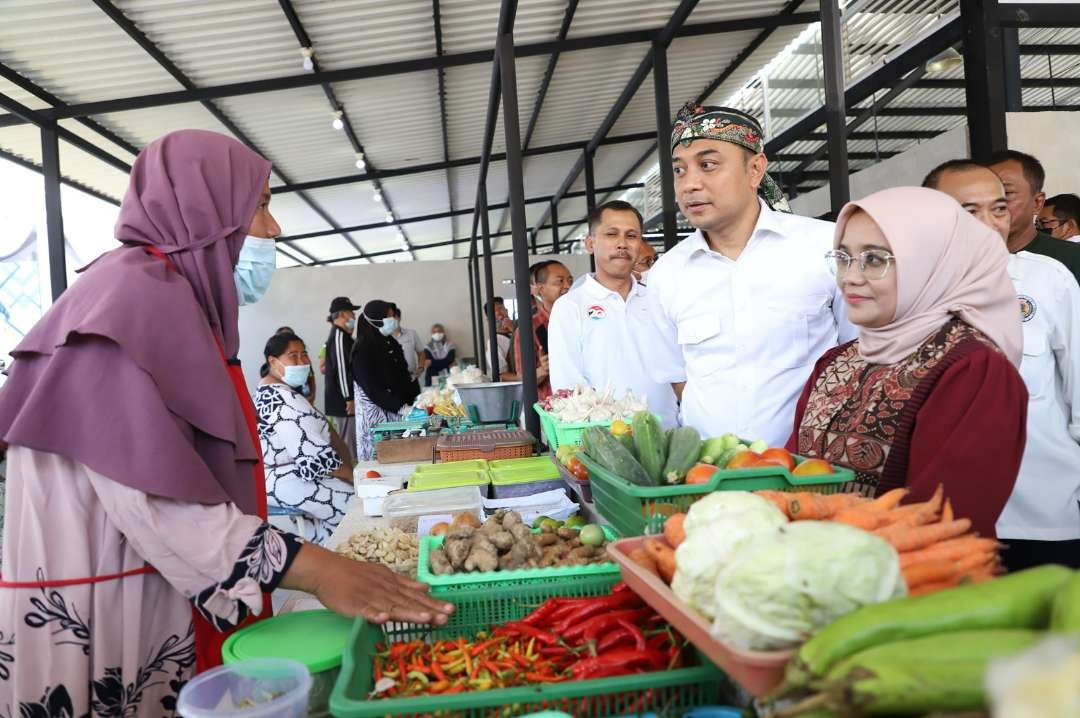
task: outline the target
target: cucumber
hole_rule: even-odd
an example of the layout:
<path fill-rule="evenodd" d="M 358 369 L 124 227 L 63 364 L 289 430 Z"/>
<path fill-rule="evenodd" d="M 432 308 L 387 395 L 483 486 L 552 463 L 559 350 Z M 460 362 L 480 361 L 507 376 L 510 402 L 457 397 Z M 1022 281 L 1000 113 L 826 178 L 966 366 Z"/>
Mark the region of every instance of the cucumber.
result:
<path fill-rule="evenodd" d="M 609 471 L 617 476 L 637 485 L 646 486 L 654 486 L 645 470 L 628 449 L 605 429 L 594 427 L 585 431 L 589 438 L 590 449 L 589 455 Z"/>
<path fill-rule="evenodd" d="M 614 437 L 637 458 L 637 455 L 633 436 L 629 434 L 624 434 Z"/>
<path fill-rule="evenodd" d="M 682 482 L 691 468 L 696 464 L 701 455 L 702 443 L 699 432 L 693 427 L 686 426 L 675 429 L 672 435 L 666 463 L 663 472 L 663 479 L 670 484 L 674 484 Z"/>
<path fill-rule="evenodd" d="M 968 585 L 921 596 L 898 599 L 863 607 L 835 621 L 804 644 L 789 662 L 779 694 L 806 686 L 825 675 L 841 660 L 876 645 L 954 631 L 1017 628 L 1043 629 L 1048 626 L 1053 599 L 1074 573 L 1063 566 L 1048 565 L 1005 576 L 988 582 Z"/>
<path fill-rule="evenodd" d="M 1054 599 L 1051 613 L 1050 626 L 1050 631 L 1065 633 L 1080 632 L 1080 570 L 1073 573 L 1072 577 L 1057 594 Z"/>
<path fill-rule="evenodd" d="M 702 445 L 700 461 L 711 465 L 717 466 L 720 458 L 724 455 L 727 450 L 727 442 L 724 436 L 707 439 Z"/>
<path fill-rule="evenodd" d="M 633 444 L 636 449 L 637 457 L 653 484 L 660 485 L 667 455 L 667 440 L 657 418 L 648 411 L 636 412 L 632 420 L 633 434 Z"/>

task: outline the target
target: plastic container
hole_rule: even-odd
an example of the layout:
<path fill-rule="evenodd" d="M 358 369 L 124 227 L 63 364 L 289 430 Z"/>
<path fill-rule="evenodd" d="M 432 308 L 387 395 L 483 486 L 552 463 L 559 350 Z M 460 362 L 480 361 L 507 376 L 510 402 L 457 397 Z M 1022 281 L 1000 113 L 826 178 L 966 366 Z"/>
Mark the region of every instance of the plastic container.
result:
<path fill-rule="evenodd" d="M 310 674 L 311 680 L 307 709 L 309 716 L 328 715 L 329 698 L 340 670 L 341 658 L 351 621 L 327 610 L 313 610 L 285 614 L 255 623 L 231 635 L 222 646 L 222 659 L 227 666 L 254 659 L 287 659 L 302 664 Z"/>
<path fill-rule="evenodd" d="M 535 456 L 526 458 L 502 460 L 497 460 L 488 462 L 488 468 L 493 475 L 504 472 L 518 471 L 524 469 L 549 470 L 553 470 L 553 461 L 547 456 Z M 553 473 L 548 477 L 554 477 Z"/>
<path fill-rule="evenodd" d="M 733 470 L 718 470 L 711 480 L 702 484 L 653 487 L 639 486 L 613 474 L 581 451 L 577 455 L 588 470 L 597 511 L 624 536 L 662 533 L 663 523 L 672 513 L 685 512 L 698 497 L 716 491 L 752 491 L 757 490 L 808 491 L 829 494 L 841 491 L 845 483 L 855 479 L 852 471 L 835 467 L 832 474 L 806 477 L 794 476 L 781 466 Z M 795 457 L 798 464 L 805 459 Z"/>
<path fill-rule="evenodd" d="M 462 403 L 472 416 L 473 412 L 479 423 L 502 423 L 515 422 L 520 411 L 522 394 L 522 382 L 492 382 L 456 385 L 455 388 Z"/>
<path fill-rule="evenodd" d="M 490 470 L 493 495 L 497 499 L 522 497 L 563 488 L 563 482 L 558 469 L 547 456 L 539 456 L 522 459 L 503 460 L 490 462 Z"/>
<path fill-rule="evenodd" d="M 303 718 L 308 712 L 308 696 L 312 681 L 307 669 L 296 661 L 281 659 L 256 659 L 219 667 L 196 676 L 181 689 L 177 705 L 177 713 L 187 718 Z"/>
<path fill-rule="evenodd" d="M 563 422 L 542 408 L 541 404 L 537 403 L 533 407 L 539 417 L 545 443 L 553 450 L 557 450 L 560 445 L 581 444 L 581 437 L 585 430 L 592 427 L 600 427 L 607 428 L 612 425 L 613 421 L 571 423 Z"/>
<path fill-rule="evenodd" d="M 483 459 L 488 460 L 525 458 L 533 456 L 536 441 L 527 430 L 486 430 L 454 435 L 442 435 L 435 446 L 441 461 L 446 462 L 475 459 Z"/>
<path fill-rule="evenodd" d="M 598 718 L 635 712 L 645 697 L 644 709 L 663 710 L 668 715 L 681 715 L 691 707 L 720 703 L 724 682 L 722 673 L 705 659 L 698 665 L 665 671 L 608 678 L 443 695 L 384 699 L 367 699 L 373 687 L 373 660 L 377 644 L 388 645 L 398 641 L 420 640 L 429 642 L 473 635 L 480 630 L 491 630 L 492 626 L 520 619 L 551 596 L 604 596 L 618 580 L 618 575 L 581 577 L 571 583 L 497 586 L 488 585 L 444 595 L 457 606 L 447 625 L 441 628 L 412 624 L 372 625 L 359 618 L 354 624 L 343 659 L 342 670 L 331 698 L 331 713 L 338 718 L 376 718 L 440 713 L 455 718 L 488 718 L 510 707 L 513 715 L 574 706 L 577 718 Z"/>
<path fill-rule="evenodd" d="M 447 463 L 429 464 L 418 464 L 415 469 L 415 473 L 420 474 L 444 474 L 465 471 L 485 471 L 489 470 L 489 463 L 484 460 L 466 460 Z"/>
<path fill-rule="evenodd" d="M 484 518 L 483 499 L 479 488 L 475 486 L 462 487 L 415 492 L 402 492 L 388 496 L 383 500 L 382 511 L 383 515 L 390 525 L 408 533 L 416 533 L 420 517 L 430 515 L 454 515 L 465 512 L 473 513 L 482 522 Z"/>
<path fill-rule="evenodd" d="M 621 566 L 623 579 L 639 596 L 685 636 L 691 643 L 724 671 L 727 675 L 755 697 L 760 697 L 770 692 L 782 682 L 786 666 L 793 650 L 763 652 L 743 651 L 727 645 L 711 637 L 711 622 L 682 602 L 662 580 L 632 560 L 628 555 L 646 539 L 639 536 L 618 540 L 608 548 L 609 552 Z M 665 541 L 661 536 L 657 540 Z"/>
<path fill-rule="evenodd" d="M 555 585 L 566 584 L 572 585 L 584 577 L 603 576 L 619 577 L 619 565 L 613 562 L 583 566 L 526 569 L 486 572 L 468 572 L 445 575 L 436 575 L 430 571 L 430 554 L 444 543 L 445 536 L 426 536 L 421 539 L 418 559 L 417 580 L 432 586 L 432 594 L 441 594 L 451 590 L 484 586 L 500 587 L 511 586 L 526 586 L 542 583 Z M 611 527 L 602 526 L 606 540 L 611 543 L 620 537 Z"/>
<path fill-rule="evenodd" d="M 558 466 L 559 472 L 565 486 L 582 501 L 588 503 L 592 503 L 594 499 L 590 480 L 580 480 L 570 472 L 568 468 L 560 464 Z"/>
<path fill-rule="evenodd" d="M 407 491 L 411 492 L 469 486 L 481 487 L 482 493 L 486 494 L 486 488 L 490 482 L 490 476 L 487 471 L 473 470 L 464 470 L 455 472 L 432 472 L 416 473 L 410 478 Z"/>

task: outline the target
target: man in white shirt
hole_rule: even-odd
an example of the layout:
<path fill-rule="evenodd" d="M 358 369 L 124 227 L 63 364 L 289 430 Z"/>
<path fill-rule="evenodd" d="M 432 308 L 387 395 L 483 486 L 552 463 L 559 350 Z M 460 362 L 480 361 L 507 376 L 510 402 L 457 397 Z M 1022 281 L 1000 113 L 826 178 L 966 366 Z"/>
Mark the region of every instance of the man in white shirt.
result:
<path fill-rule="evenodd" d="M 1045 202 L 1036 219 L 1036 226 L 1038 230 L 1048 233 L 1054 238 L 1076 243 L 1080 241 L 1080 197 L 1074 194 L 1060 194 L 1049 198 Z"/>
<path fill-rule="evenodd" d="M 402 314 L 400 308 L 394 303 L 390 303 L 390 308 L 392 313 L 398 321 L 398 326 L 393 335 L 401 346 L 411 375 L 414 380 L 419 378 L 424 372 L 426 361 L 423 351 L 424 346 L 415 330 L 403 327 L 401 321 Z"/>
<path fill-rule="evenodd" d="M 638 348 L 647 346 L 648 340 L 638 341 L 635 336 L 649 331 L 647 291 L 633 276 L 632 271 L 643 244 L 641 214 L 627 202 L 616 200 L 599 205 L 590 212 L 586 248 L 595 258 L 596 270 L 554 303 L 548 330 L 550 374 L 552 390 L 573 389 L 579 385 L 590 386 L 600 391 L 611 388 L 619 398 L 628 391 L 647 401 L 649 410 L 658 416 L 666 429 L 677 425 L 676 399 L 670 383 L 651 380 L 645 368 L 648 358 Z"/>
<path fill-rule="evenodd" d="M 817 360 L 827 349 L 855 338 L 858 332 L 847 320 L 845 304 L 823 256 L 832 249 L 834 224 L 789 214 L 782 192 L 768 174 L 761 129 L 755 119 L 733 108 L 686 106 L 677 116 L 671 140 L 676 199 L 683 214 L 698 230 L 660 258 L 648 275 L 649 297 L 657 306 L 651 316 L 658 322 L 645 354 L 654 380 L 672 382 L 681 397 L 681 421 L 712 437 L 731 431 L 748 440 L 762 439 L 781 447 L 792 434 L 795 403 Z"/>
<path fill-rule="evenodd" d="M 1029 391 L 1027 422 L 1027 441 L 1014 490 L 996 524 L 996 534 L 1010 546 L 1004 553 L 1004 561 L 1010 572 L 1046 563 L 1060 563 L 1080 569 L 1080 286 L 1070 271 L 1060 261 L 1022 250 L 1010 256 L 1009 272 L 1017 291 L 1023 331 L 1023 359 L 1019 370 Z M 949 194 L 978 219 L 1008 240 L 1011 219 L 1004 187 L 995 173 L 967 160 L 953 160 L 933 170 L 923 184 Z"/>
<path fill-rule="evenodd" d="M 518 381 L 520 378 L 511 365 L 512 355 L 512 338 L 514 327 L 502 297 L 496 296 L 491 299 L 489 304 L 485 304 L 483 316 L 487 317 L 489 311 L 493 306 L 495 317 L 498 358 L 498 369 L 501 381 Z M 487 360 L 489 366 L 494 366 L 491 356 L 489 335 L 485 334 L 484 343 L 484 349 Z"/>

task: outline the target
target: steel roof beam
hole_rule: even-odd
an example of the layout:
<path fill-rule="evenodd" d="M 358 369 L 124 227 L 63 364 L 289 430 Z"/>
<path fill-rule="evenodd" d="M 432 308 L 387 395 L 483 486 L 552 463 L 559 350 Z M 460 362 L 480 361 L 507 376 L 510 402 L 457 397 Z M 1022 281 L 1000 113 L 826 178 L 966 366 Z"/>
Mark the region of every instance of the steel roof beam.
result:
<path fill-rule="evenodd" d="M 354 153 L 362 155 L 373 170 L 377 170 L 372 161 L 366 157 L 366 152 L 344 107 L 337 98 L 331 85 L 326 81 L 320 85 L 333 112 L 343 125 L 342 129 L 346 136 Z M 301 48 L 312 48 L 313 44 L 290 0 L 279 0 L 279 4 L 288 21 Z M 392 201 L 376 179 L 373 183 L 382 196 L 382 203 L 389 215 L 394 216 Z M 321 75 L 321 69 L 317 57 L 313 54 L 310 58 L 312 65 L 312 73 L 317 76 Z M 347 241 L 362 255 L 364 251 L 353 238 L 343 233 Z M 399 227 L 407 251 L 411 254 L 411 245 L 406 232 Z"/>
<path fill-rule="evenodd" d="M 1049 28 L 1073 28 L 1080 27 L 1080 6 L 1075 3 L 1059 3 L 996 3 L 998 10 L 998 24 L 1004 27 L 1028 28 L 1032 27 Z"/>
<path fill-rule="evenodd" d="M 188 92 L 197 91 L 196 87 L 180 68 L 171 61 L 142 30 L 109 0 L 92 0 L 95 5 L 178 82 Z M 258 148 L 237 125 L 233 122 L 212 102 L 205 100 L 200 103 L 239 140 L 269 160 L 269 155 Z M 336 221 L 319 205 L 304 193 L 298 195 L 325 221 L 332 226 L 336 226 Z M 306 257 L 312 262 L 318 261 L 299 248 L 293 248 L 296 252 Z M 291 181 L 282 169 L 275 168 L 278 175 L 287 182 Z M 55 108 L 52 113 L 64 113 L 64 108 Z"/>
<path fill-rule="evenodd" d="M 441 138 L 443 153 L 443 161 L 449 164 L 450 158 L 448 131 L 448 118 L 446 102 L 446 81 L 444 68 L 438 68 L 437 73 L 438 94 L 440 118 Z M 432 17 L 436 56 L 440 57 L 444 55 L 441 19 L 441 5 L 440 0 L 432 0 Z M 448 206 L 451 211 L 455 208 L 454 184 L 451 170 L 448 166 L 445 170 L 447 187 Z M 455 217 L 451 224 L 452 236 L 457 234 L 457 222 Z"/>
<path fill-rule="evenodd" d="M 315 77 L 308 73 L 268 79 L 235 83 L 102 101 L 74 104 L 52 111 L 57 118 L 95 115 L 139 109 L 307 87 L 329 82 L 336 83 L 475 64 L 491 63 L 494 57 L 494 49 L 353 67 L 323 72 L 321 77 Z M 664 30 L 639 30 L 606 34 L 515 46 L 516 57 L 545 56 L 555 52 L 567 52 L 637 43 L 650 42 Z M 786 16 L 777 15 L 685 25 L 678 29 L 674 36 L 685 37 L 808 24 L 820 19 L 818 12 L 805 12 Z"/>
<path fill-rule="evenodd" d="M 65 177 L 61 174 L 60 183 L 69 186 L 95 198 L 115 206 L 119 206 L 121 202 L 117 198 L 110 196 L 92 188 L 78 181 Z M 42 166 L 4 149 L 0 149 L 0 158 L 4 159 L 24 168 L 40 173 L 44 171 Z"/>

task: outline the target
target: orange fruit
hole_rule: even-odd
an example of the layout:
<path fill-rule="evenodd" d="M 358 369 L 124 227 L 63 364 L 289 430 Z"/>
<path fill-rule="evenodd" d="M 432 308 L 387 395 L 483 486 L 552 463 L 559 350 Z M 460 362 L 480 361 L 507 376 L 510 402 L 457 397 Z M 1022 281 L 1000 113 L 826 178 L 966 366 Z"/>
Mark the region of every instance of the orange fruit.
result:
<path fill-rule="evenodd" d="M 806 459 L 793 469 L 792 474 L 796 476 L 815 476 L 835 473 L 832 467 L 827 461 L 819 459 Z"/>
<path fill-rule="evenodd" d="M 687 474 L 685 481 L 686 484 L 703 484 L 708 483 L 717 472 L 717 467 L 710 464 L 703 463 L 699 463 L 692 468 Z"/>

